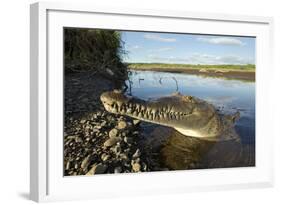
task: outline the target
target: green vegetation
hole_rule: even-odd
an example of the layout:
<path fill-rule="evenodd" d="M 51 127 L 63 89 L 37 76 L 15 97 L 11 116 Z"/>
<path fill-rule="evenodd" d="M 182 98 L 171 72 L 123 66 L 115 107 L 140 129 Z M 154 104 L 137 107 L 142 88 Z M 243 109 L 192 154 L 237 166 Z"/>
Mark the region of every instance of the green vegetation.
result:
<path fill-rule="evenodd" d="M 101 75 L 112 80 L 119 82 L 124 82 L 128 77 L 128 73 L 126 65 L 121 62 L 121 56 L 126 53 L 122 48 L 122 43 L 121 36 L 119 32 L 110 30 L 88 29 L 66 28 L 64 31 L 64 58 L 65 72 L 66 74 L 74 72 L 86 72 L 90 75 Z"/>
<path fill-rule="evenodd" d="M 133 64 L 128 64 L 128 66 L 130 69 L 141 70 L 148 70 L 159 69 L 157 70 L 163 69 L 164 72 L 167 69 L 171 70 L 175 69 L 173 70 L 197 69 L 214 70 L 218 70 L 237 71 L 250 71 L 254 72 L 255 70 L 255 65 L 251 64 L 243 65 L 203 65 L 199 64 L 195 65 L 189 64 L 171 64 L 153 63 L 131 63 Z"/>

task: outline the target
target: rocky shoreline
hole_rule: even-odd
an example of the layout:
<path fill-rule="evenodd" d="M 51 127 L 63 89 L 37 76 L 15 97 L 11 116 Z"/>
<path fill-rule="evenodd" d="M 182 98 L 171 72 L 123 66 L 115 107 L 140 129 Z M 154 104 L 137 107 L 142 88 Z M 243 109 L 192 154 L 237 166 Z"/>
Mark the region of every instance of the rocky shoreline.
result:
<path fill-rule="evenodd" d="M 65 95 L 64 106 L 65 110 L 64 123 L 64 172 L 65 176 L 82 175 L 89 175 L 109 173 L 121 173 L 167 170 L 160 167 L 159 163 L 153 161 L 151 157 L 146 157 L 142 140 L 144 137 L 141 133 L 140 121 L 131 119 L 123 116 L 115 115 L 109 113 L 104 110 L 99 98 L 101 93 L 107 90 L 111 90 L 115 87 L 112 82 L 101 77 L 96 76 L 93 78 L 83 74 L 78 73 L 65 76 Z"/>

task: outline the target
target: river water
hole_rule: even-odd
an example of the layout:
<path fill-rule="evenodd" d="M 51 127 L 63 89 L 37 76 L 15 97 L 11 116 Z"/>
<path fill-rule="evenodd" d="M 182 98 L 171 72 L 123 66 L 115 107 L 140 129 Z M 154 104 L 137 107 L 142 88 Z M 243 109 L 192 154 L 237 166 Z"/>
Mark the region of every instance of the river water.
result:
<path fill-rule="evenodd" d="M 239 110 L 241 118 L 236 122 L 236 129 L 241 138 L 243 144 L 255 144 L 255 82 L 251 82 L 221 78 L 217 78 L 179 73 L 158 72 L 152 71 L 132 71 L 130 79 L 127 83 L 129 87 L 128 93 L 139 98 L 147 100 L 172 94 L 174 92 L 179 91 L 181 94 L 194 96 L 205 100 L 211 103 L 224 113 L 234 113 Z"/>
<path fill-rule="evenodd" d="M 228 167 L 255 166 L 255 82 L 218 78 L 180 73 L 174 73 L 150 71 L 132 71 L 129 80 L 127 84 L 129 88 L 127 91 L 129 95 L 146 100 L 170 95 L 175 92 L 179 92 L 184 95 L 189 95 L 197 97 L 207 101 L 212 104 L 223 113 L 228 114 L 233 114 L 239 111 L 241 116 L 235 125 L 236 132 L 240 135 L 241 142 L 222 142 L 213 144 L 204 142 L 194 138 L 187 137 L 165 127 L 149 123 L 143 123 L 143 132 L 146 136 L 145 140 L 147 145 L 157 144 L 163 147 L 155 152 L 160 156 L 153 161 L 157 161 L 164 166 L 175 170 L 180 169 L 215 168 Z M 163 137 L 169 136 L 168 139 L 162 140 Z"/>
<path fill-rule="evenodd" d="M 196 138 L 183 135 L 173 129 L 150 123 L 142 123 L 141 129 L 144 137 L 143 142 L 144 151 L 151 163 L 155 165 L 152 170 L 161 170 L 161 167 L 176 170 L 216 168 L 237 167 L 255 166 L 255 82 L 210 77 L 180 73 L 175 73 L 148 71 L 132 71 L 127 83 L 128 87 L 127 93 L 132 96 L 146 100 L 170 95 L 175 92 L 179 92 L 184 95 L 190 95 L 207 101 L 214 105 L 222 113 L 229 114 L 233 114 L 240 111 L 240 119 L 236 122 L 235 127 L 236 131 L 240 137 L 240 141 L 226 141 L 212 142 Z"/>

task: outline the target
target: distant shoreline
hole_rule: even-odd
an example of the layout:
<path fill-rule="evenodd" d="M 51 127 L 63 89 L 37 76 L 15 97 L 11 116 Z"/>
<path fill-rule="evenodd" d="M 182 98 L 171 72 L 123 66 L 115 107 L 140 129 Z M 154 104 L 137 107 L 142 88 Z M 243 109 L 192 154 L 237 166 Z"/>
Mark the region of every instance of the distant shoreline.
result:
<path fill-rule="evenodd" d="M 225 68 L 220 65 L 216 67 L 217 66 L 206 66 L 206 68 L 205 69 L 203 65 L 198 66 L 198 65 L 193 66 L 195 67 L 190 66 L 176 65 L 162 64 L 158 64 L 161 66 L 157 66 L 157 64 L 130 64 L 129 67 L 130 70 L 141 71 L 155 71 L 160 72 L 181 73 L 185 73 L 195 75 L 214 77 L 231 79 L 235 79 L 249 81 L 255 81 L 255 70 L 253 66 L 253 68 L 249 67 L 243 69 L 244 66 L 241 66 L 241 70 L 237 65 L 232 65 L 226 68 Z"/>

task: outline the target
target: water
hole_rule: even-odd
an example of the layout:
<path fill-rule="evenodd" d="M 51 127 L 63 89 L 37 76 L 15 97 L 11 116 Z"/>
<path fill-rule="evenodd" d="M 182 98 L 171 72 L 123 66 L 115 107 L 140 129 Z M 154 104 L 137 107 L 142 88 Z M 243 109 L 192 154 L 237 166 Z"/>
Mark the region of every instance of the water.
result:
<path fill-rule="evenodd" d="M 127 82 L 128 85 L 131 84 L 130 89 L 128 89 L 128 93 L 139 98 L 147 100 L 155 98 L 169 95 L 177 91 L 185 95 L 195 96 L 210 102 L 224 113 L 234 113 L 239 110 L 241 118 L 236 122 L 236 129 L 241 138 L 243 144 L 255 144 L 255 82 L 249 82 L 236 80 L 232 80 L 220 78 L 214 78 L 194 75 L 179 73 L 156 72 L 152 71 L 133 71 L 130 80 L 131 83 Z"/>

